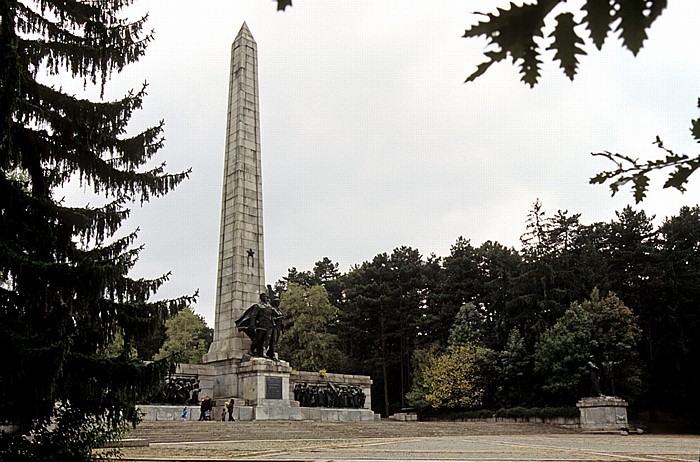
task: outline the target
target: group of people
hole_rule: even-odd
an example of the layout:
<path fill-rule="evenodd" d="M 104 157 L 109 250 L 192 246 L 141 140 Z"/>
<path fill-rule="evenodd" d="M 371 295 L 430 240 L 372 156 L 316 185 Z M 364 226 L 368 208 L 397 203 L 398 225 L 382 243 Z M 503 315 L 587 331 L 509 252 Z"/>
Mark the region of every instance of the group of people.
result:
<path fill-rule="evenodd" d="M 212 421 L 212 414 L 214 403 L 209 396 L 205 396 L 200 403 L 200 414 L 199 421 Z M 228 421 L 236 421 L 233 415 L 234 407 L 234 400 L 232 399 L 225 402 L 221 412 L 221 421 L 226 421 L 226 416 L 228 413 Z M 186 407 L 183 409 L 181 417 L 183 421 L 187 420 L 188 412 Z"/>
<path fill-rule="evenodd" d="M 280 302 L 279 298 L 274 298 L 270 301 L 270 296 L 266 293 L 261 293 L 259 302 L 251 306 L 241 317 L 236 320 L 236 326 L 248 335 L 252 342 L 249 354 L 256 357 L 263 357 L 275 360 L 277 359 L 277 344 L 283 327 L 282 323 L 283 315 L 279 307 Z"/>

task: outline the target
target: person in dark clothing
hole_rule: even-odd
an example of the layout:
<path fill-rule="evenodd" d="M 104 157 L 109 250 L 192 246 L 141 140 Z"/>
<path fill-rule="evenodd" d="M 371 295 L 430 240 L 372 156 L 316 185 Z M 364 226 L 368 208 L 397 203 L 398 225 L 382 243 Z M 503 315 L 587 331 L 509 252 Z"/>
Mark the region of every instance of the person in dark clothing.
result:
<path fill-rule="evenodd" d="M 211 413 L 213 407 L 213 403 L 211 399 L 207 396 L 205 396 L 202 401 L 200 405 L 200 416 L 199 421 L 208 421 L 212 420 Z"/>
<path fill-rule="evenodd" d="M 228 420 L 230 421 L 234 421 L 233 413 L 234 405 L 234 401 L 232 398 L 231 400 L 226 402 L 225 406 L 228 412 Z"/>

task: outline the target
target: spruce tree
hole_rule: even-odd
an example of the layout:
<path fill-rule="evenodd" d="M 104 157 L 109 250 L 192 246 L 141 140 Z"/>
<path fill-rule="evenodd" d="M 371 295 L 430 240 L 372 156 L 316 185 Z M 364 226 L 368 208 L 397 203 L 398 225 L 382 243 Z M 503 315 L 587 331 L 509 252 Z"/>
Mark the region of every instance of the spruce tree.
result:
<path fill-rule="evenodd" d="M 189 172 L 167 174 L 164 163 L 149 170 L 145 165 L 163 145 L 163 121 L 132 137 L 125 132 L 132 113 L 143 106 L 145 86 L 115 101 L 76 97 L 43 82 L 52 76 L 65 73 L 88 90 L 95 86 L 102 96 L 112 73 L 142 57 L 153 33 L 144 31 L 146 17 L 128 20 L 124 10 L 132 0 L 0 0 L 0 349 L 3 358 L 0 370 L 0 459 L 53 460 L 90 460 L 93 446 L 139 420 L 135 405 L 168 371 L 167 362 L 145 363 L 133 354 L 135 343 L 160 327 L 166 318 L 191 302 L 192 297 L 149 303 L 149 299 L 169 277 L 138 281 L 128 276 L 139 255 L 136 230 L 121 238 L 115 235 L 130 212 L 125 205 L 165 194 L 186 178 Z M 104 198 L 105 205 L 72 207 L 56 197 L 57 189 L 73 180 Z M 125 343 L 120 355 L 106 354 L 106 348 L 119 336 Z"/>

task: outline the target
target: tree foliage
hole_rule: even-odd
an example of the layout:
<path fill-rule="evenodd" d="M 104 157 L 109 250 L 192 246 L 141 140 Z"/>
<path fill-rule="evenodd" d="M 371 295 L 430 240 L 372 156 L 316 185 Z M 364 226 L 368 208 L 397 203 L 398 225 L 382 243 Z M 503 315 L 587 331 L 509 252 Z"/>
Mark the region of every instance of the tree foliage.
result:
<path fill-rule="evenodd" d="M 553 50 L 562 70 L 572 81 L 575 77 L 578 63 L 577 55 L 587 54 L 580 46 L 585 45 L 585 37 L 576 30 L 582 26 L 589 31 L 589 36 L 597 48 L 601 49 L 605 41 L 612 31 L 612 25 L 618 25 L 615 29 L 624 46 L 636 55 L 642 47 L 647 35 L 646 31 L 665 9 L 668 0 L 637 1 L 633 0 L 588 0 L 582 4 L 580 14 L 574 14 L 571 10 L 576 7 L 564 0 L 539 0 L 533 3 L 518 5 L 511 3 L 508 9 L 498 8 L 495 13 L 479 13 L 486 18 L 465 30 L 464 37 L 484 37 L 490 42 L 485 55 L 489 60 L 478 66 L 477 70 L 468 77 L 466 81 L 472 81 L 485 72 L 492 64 L 509 58 L 520 67 L 522 81 L 533 87 L 537 83 L 540 76 L 541 55 L 545 49 Z M 556 23 L 551 32 L 546 32 L 550 19 Z M 575 17 L 583 17 L 577 22 Z"/>
<path fill-rule="evenodd" d="M 500 368 L 498 405 L 503 406 L 525 404 L 526 400 L 528 371 L 532 369 L 531 365 L 532 361 L 531 355 L 528 352 L 525 340 L 517 328 L 513 328 L 510 332 L 506 344 L 499 353 Z"/>
<path fill-rule="evenodd" d="M 202 364 L 202 357 L 208 350 L 213 338 L 213 329 L 207 327 L 205 320 L 201 315 L 195 313 L 190 306 L 178 312 L 173 318 L 169 319 L 165 322 L 166 330 L 166 338 L 158 353 L 154 357 L 155 360 L 168 359 L 178 362 L 190 364 Z"/>
<path fill-rule="evenodd" d="M 656 170 L 669 168 L 673 169 L 663 187 L 668 188 L 674 188 L 681 192 L 686 192 L 685 186 L 688 182 L 690 177 L 700 166 L 700 156 L 692 157 L 686 154 L 677 153 L 666 147 L 661 139 L 657 136 L 653 144 L 666 153 L 664 158 L 644 161 L 627 155 L 605 151 L 596 153 L 592 155 L 605 158 L 615 163 L 616 169 L 600 172 L 589 181 L 593 184 L 602 184 L 610 180 L 610 188 L 614 196 L 622 186 L 631 182 L 636 203 L 642 202 L 648 191 L 650 179 L 649 174 Z M 691 133 L 694 139 L 700 143 L 700 118 L 691 121 Z M 700 98 L 697 105 L 700 109 Z"/>
<path fill-rule="evenodd" d="M 594 322 L 589 312 L 579 305 L 574 303 L 552 327 L 545 331 L 536 346 L 535 355 L 535 370 L 543 379 L 542 389 L 553 396 L 559 402 L 578 398 L 577 393 L 583 380 L 586 376 L 587 364 L 597 346 L 596 340 L 594 336 Z"/>
<path fill-rule="evenodd" d="M 460 236 L 448 256 L 423 258 L 417 250 L 404 247 L 380 254 L 332 280 L 338 290 L 338 316 L 328 320 L 323 328 L 338 335 L 339 347 L 347 359 L 345 372 L 370 375 L 373 379 L 373 406 L 375 411 L 388 414 L 405 406 L 428 406 L 424 368 L 452 345 L 480 343 L 471 377 L 485 408 L 567 405 L 592 392 L 587 361 L 617 360 L 616 391 L 638 409 L 670 411 L 693 418 L 700 407 L 696 392 L 699 374 L 694 362 L 699 352 L 697 302 L 700 298 L 700 208 L 684 208 L 657 228 L 643 211 L 625 207 L 612 221 L 581 225 L 579 215 L 561 211 L 549 215 L 538 201 L 526 220 L 522 250 L 516 251 L 489 240 L 477 248 Z"/>
<path fill-rule="evenodd" d="M 297 284 L 291 283 L 283 293 L 280 307 L 284 314 L 284 331 L 279 342 L 279 354 L 298 370 L 343 370 L 345 359 L 338 346 L 337 336 L 329 330 L 337 318 L 337 310 L 329 301 L 327 291 L 321 286 L 317 285 L 306 287 Z"/>
<path fill-rule="evenodd" d="M 641 332 L 635 315 L 614 293 L 602 298 L 597 288 L 591 294 L 590 299 L 580 303 L 573 303 L 558 321 L 542 335 L 536 347 L 535 356 L 535 372 L 542 377 L 543 391 L 553 394 L 556 404 L 568 404 L 580 397 L 592 392 L 586 384 L 589 373 L 588 365 L 589 361 L 599 365 L 604 359 L 619 363 L 618 374 L 622 381 L 623 394 L 629 399 L 634 399 L 641 391 L 638 347 L 641 339 Z"/>
<path fill-rule="evenodd" d="M 509 9 L 498 8 L 496 13 L 481 13 L 486 19 L 467 29 L 463 37 L 485 37 L 489 42 L 485 55 L 488 60 L 478 66 L 476 71 L 468 77 L 466 81 L 472 81 L 483 74 L 495 63 L 510 58 L 520 68 L 521 80 L 532 87 L 537 84 L 540 76 L 541 59 L 544 49 L 554 51 L 554 59 L 568 78 L 573 80 L 578 70 L 578 56 L 586 54 L 585 47 L 587 37 L 599 51 L 610 34 L 616 32 L 624 46 L 635 55 L 641 50 L 647 38 L 647 31 L 667 6 L 667 0 L 588 0 L 582 3 L 579 11 L 571 11 L 576 7 L 566 0 L 540 0 L 518 6 L 512 2 Z M 625 185 L 631 185 L 636 203 L 640 203 L 648 192 L 650 180 L 649 175 L 654 171 L 667 169 L 671 171 L 663 187 L 676 189 L 683 193 L 690 177 L 700 166 L 700 157 L 678 153 L 664 146 L 663 141 L 657 136 L 654 144 L 666 153 L 661 158 L 644 161 L 629 155 L 604 151 L 591 154 L 610 160 L 616 168 L 598 173 L 589 181 L 593 184 L 603 184 L 607 182 L 614 196 Z M 691 136 L 700 143 L 700 118 L 691 121 Z M 588 37 L 581 34 L 583 28 L 588 31 Z M 550 19 L 556 24 L 550 29 Z"/>
<path fill-rule="evenodd" d="M 94 101 L 73 96 L 41 82 L 42 75 L 67 74 L 87 87 L 96 84 L 102 94 L 112 73 L 141 58 L 152 36 L 144 30 L 146 18 L 125 19 L 123 9 L 130 1 L 109 2 L 2 0 L 0 6 L 0 222 L 0 345 L 5 358 L 0 374 L 0 423 L 9 425 L 13 432 L 1 434 L 0 450 L 28 459 L 82 460 L 91 458 L 90 450 L 102 435 L 122 430 L 124 422 L 134 423 L 139 419 L 135 404 L 160 382 L 170 366 L 163 361 L 146 364 L 131 353 L 136 342 L 152 334 L 165 319 L 192 301 L 191 297 L 149 303 L 149 299 L 168 278 L 168 274 L 151 280 L 129 278 L 128 273 L 137 261 L 140 248 L 135 246 L 136 231 L 119 238 L 115 234 L 130 212 L 124 205 L 133 200 L 142 202 L 165 194 L 186 178 L 188 172 L 168 174 L 162 165 L 144 168 L 163 144 L 162 122 L 134 135 L 127 135 L 127 124 L 134 111 L 141 108 L 145 95 L 145 86 L 115 101 Z M 104 206 L 72 207 L 55 198 L 55 189 L 73 180 L 106 198 Z M 116 356 L 103 354 L 117 336 L 124 340 L 123 352 Z"/>
<path fill-rule="evenodd" d="M 643 341 L 635 349 L 644 364 L 644 370 L 630 371 L 630 377 L 642 377 L 645 387 L 639 402 L 653 413 L 657 409 L 671 409 L 687 415 L 700 415 L 700 400 L 693 391 L 700 386 L 698 368 L 690 365 L 698 353 L 699 341 L 688 332 L 697 331 L 698 271 L 698 239 L 692 228 L 698 229 L 696 208 L 682 210 L 680 216 L 669 219 L 661 230 L 654 230 L 649 217 L 628 207 L 617 215 L 617 220 L 583 226 L 578 221 L 579 216 L 561 212 L 549 219 L 536 206 L 524 236 L 522 253 L 489 241 L 477 249 L 461 236 L 448 257 L 431 259 L 422 270 L 431 284 L 424 284 L 414 342 L 424 347 L 434 341 L 446 345 L 452 321 L 462 305 L 471 302 L 484 309 L 487 346 L 500 352 L 502 370 L 508 365 L 510 381 L 502 387 L 510 403 L 545 400 L 532 373 L 535 347 L 547 331 L 551 341 L 558 340 L 552 330 L 572 304 L 585 298 L 596 285 L 604 293 L 615 292 L 637 317 Z M 485 37 L 488 42 L 484 61 L 466 80 L 471 81 L 484 74 L 493 64 L 510 58 L 519 69 L 522 81 L 532 87 L 540 80 L 542 57 L 550 50 L 565 75 L 573 81 L 578 71 L 580 58 L 594 47 L 600 50 L 608 37 L 617 35 L 624 46 L 636 56 L 644 46 L 649 29 L 667 6 L 667 0 L 588 0 L 576 3 L 559 0 L 536 0 L 489 13 L 479 13 L 484 19 L 466 30 L 464 37 Z M 347 334 L 346 351 L 364 358 L 355 365 L 362 371 L 376 373 L 378 361 L 384 366 L 404 363 L 393 358 L 392 346 L 372 350 L 382 354 L 382 360 L 370 360 L 358 345 L 375 345 L 398 336 L 397 323 L 389 321 L 398 313 L 385 311 L 384 290 L 393 271 L 385 271 L 385 253 L 374 258 L 383 270 L 362 281 L 370 265 L 363 264 L 342 277 L 341 325 Z M 651 172 L 670 168 L 671 172 L 663 187 L 683 191 L 691 176 L 700 166 L 700 157 L 676 152 L 657 137 L 653 143 L 665 153 L 660 159 L 644 161 L 629 155 L 606 151 L 593 153 L 614 163 L 614 167 L 591 178 L 593 184 L 609 183 L 613 195 L 626 185 L 631 185 L 637 204 L 647 196 Z M 384 399 L 390 394 L 386 385 L 405 373 L 385 366 L 380 373 Z M 691 137 L 700 143 L 700 117 L 690 123 Z M 571 332 L 560 326 L 562 336 L 575 336 L 576 316 L 570 313 Z M 285 9 L 292 2 L 279 0 L 278 7 Z M 581 313 L 579 328 L 588 316 Z M 689 404 L 679 409 L 678 402 Z"/>
<path fill-rule="evenodd" d="M 476 379 L 479 373 L 477 363 L 480 347 L 470 344 L 465 345 L 451 345 L 445 353 L 434 358 L 422 372 L 423 382 L 426 391 L 425 400 L 434 408 L 474 408 L 481 405 L 484 392 Z"/>
<path fill-rule="evenodd" d="M 450 331 L 449 343 L 459 345 L 474 344 L 478 345 L 482 343 L 484 336 L 485 317 L 481 311 L 472 303 L 467 303 L 461 307 L 456 317 L 453 325 Z"/>
<path fill-rule="evenodd" d="M 406 396 L 406 400 L 409 406 L 418 409 L 424 409 L 430 407 L 430 403 L 426 401 L 425 397 L 427 390 L 423 373 L 429 367 L 431 363 L 439 354 L 441 350 L 441 345 L 436 342 L 422 348 L 416 349 L 413 353 L 412 362 L 411 364 L 414 371 L 413 379 L 410 390 Z"/>

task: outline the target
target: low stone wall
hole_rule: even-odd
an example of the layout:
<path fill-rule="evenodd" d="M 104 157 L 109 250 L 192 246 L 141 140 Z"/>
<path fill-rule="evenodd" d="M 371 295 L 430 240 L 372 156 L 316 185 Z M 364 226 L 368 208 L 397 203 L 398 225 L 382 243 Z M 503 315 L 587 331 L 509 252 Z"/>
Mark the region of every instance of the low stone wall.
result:
<path fill-rule="evenodd" d="M 175 421 L 182 420 L 182 413 L 184 407 L 188 410 L 186 421 L 198 420 L 200 416 L 200 406 L 185 406 L 163 405 L 138 405 L 137 407 L 139 411 L 143 413 L 143 421 Z"/>
<path fill-rule="evenodd" d="M 380 416 L 369 409 L 337 408 L 305 407 L 300 407 L 302 420 L 327 421 L 334 422 L 349 422 L 372 421 L 380 420 Z"/>
<path fill-rule="evenodd" d="M 416 413 L 414 412 L 398 412 L 388 417 L 393 420 L 405 422 L 408 421 L 418 421 L 418 417 Z"/>
<path fill-rule="evenodd" d="M 450 421 L 475 422 L 492 422 L 515 423 L 539 423 L 556 426 L 569 429 L 576 430 L 581 429 L 580 418 L 578 417 L 554 417 L 550 418 L 530 417 L 511 418 L 503 417 L 492 417 L 490 418 L 473 418 L 453 419 Z M 444 419 L 433 418 L 429 418 L 428 421 L 439 421 Z"/>
<path fill-rule="evenodd" d="M 580 429 L 580 417 L 560 417 L 542 418 L 538 417 L 520 418 L 508 418 L 498 417 L 493 420 L 497 422 L 516 423 L 520 422 L 537 423 L 541 423 L 571 429 Z"/>
<path fill-rule="evenodd" d="M 270 406 L 254 410 L 257 414 L 264 411 L 270 415 L 253 415 L 253 407 L 236 407 L 234 413 L 236 420 L 261 420 L 307 420 L 337 422 L 355 422 L 379 420 L 379 415 L 367 409 L 323 408 L 313 408 L 293 407 L 294 414 L 290 418 L 290 408 Z M 143 414 L 143 421 L 177 421 L 181 420 L 183 406 L 157 405 L 139 405 L 139 409 Z M 200 416 L 200 408 L 196 406 L 187 406 L 188 412 L 186 421 L 197 421 Z M 213 411 L 214 420 L 220 420 L 221 406 L 216 406 Z"/>

